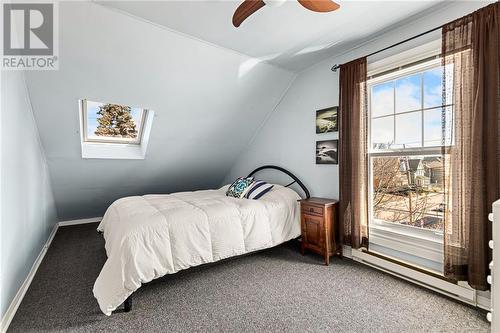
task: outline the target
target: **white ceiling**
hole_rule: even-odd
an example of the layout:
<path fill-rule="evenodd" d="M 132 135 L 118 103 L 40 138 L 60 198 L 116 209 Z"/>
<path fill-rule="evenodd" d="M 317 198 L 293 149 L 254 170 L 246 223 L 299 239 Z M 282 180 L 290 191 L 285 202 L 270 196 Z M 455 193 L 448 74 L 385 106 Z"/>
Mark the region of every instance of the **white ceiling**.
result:
<path fill-rule="evenodd" d="M 395 26 L 413 16 L 428 12 L 444 5 L 442 1 L 337 1 L 342 6 L 339 10 L 328 13 L 316 13 L 303 8 L 296 0 L 288 0 L 283 6 L 276 8 L 266 6 L 250 17 L 238 28 L 232 27 L 232 16 L 241 1 L 96 1 L 99 3 L 162 26 L 247 55 L 269 61 L 279 66 L 295 71 L 305 68 L 324 59 L 336 51 L 384 30 Z"/>

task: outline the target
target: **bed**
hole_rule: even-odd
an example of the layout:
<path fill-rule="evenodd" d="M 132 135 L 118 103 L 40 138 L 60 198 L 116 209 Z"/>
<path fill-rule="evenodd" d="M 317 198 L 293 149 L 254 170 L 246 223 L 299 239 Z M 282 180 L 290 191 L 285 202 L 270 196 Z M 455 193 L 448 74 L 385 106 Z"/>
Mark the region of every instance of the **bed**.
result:
<path fill-rule="evenodd" d="M 285 169 L 274 166 L 263 166 L 253 171 L 249 177 L 264 169 L 272 169 L 282 171 L 294 180 L 285 186 L 275 184 L 272 190 L 258 200 L 240 199 L 225 196 L 227 186 L 214 190 L 205 190 L 190 192 L 182 192 L 164 195 L 150 195 L 126 197 L 115 201 L 107 210 L 97 230 L 104 235 L 107 259 L 94 285 L 93 292 L 102 312 L 108 316 L 123 303 L 126 312 L 131 310 L 132 300 L 131 295 L 143 284 L 165 275 L 196 266 L 273 247 L 300 236 L 300 209 L 297 201 L 301 197 L 288 186 L 296 183 L 304 190 L 305 197 L 309 197 L 309 191 L 298 178 Z"/>

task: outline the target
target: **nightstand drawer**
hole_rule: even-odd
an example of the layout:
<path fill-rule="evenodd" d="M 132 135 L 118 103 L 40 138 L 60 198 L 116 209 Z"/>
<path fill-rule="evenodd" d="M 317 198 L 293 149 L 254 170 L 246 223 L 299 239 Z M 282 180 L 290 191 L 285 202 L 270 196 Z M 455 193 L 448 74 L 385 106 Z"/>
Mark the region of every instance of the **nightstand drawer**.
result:
<path fill-rule="evenodd" d="M 302 212 L 308 214 L 316 215 L 319 216 L 323 216 L 323 207 L 314 206 L 310 205 L 301 205 Z"/>

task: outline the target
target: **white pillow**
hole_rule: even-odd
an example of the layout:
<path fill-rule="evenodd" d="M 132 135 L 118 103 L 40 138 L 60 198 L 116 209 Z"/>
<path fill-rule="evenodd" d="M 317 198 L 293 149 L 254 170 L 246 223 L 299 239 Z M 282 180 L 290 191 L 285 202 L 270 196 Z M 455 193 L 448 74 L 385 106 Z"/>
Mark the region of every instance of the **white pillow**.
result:
<path fill-rule="evenodd" d="M 251 186 L 246 193 L 245 196 L 248 199 L 252 199 L 256 200 L 260 198 L 270 191 L 273 187 L 274 186 L 273 184 L 269 184 L 265 181 L 257 180 Z"/>

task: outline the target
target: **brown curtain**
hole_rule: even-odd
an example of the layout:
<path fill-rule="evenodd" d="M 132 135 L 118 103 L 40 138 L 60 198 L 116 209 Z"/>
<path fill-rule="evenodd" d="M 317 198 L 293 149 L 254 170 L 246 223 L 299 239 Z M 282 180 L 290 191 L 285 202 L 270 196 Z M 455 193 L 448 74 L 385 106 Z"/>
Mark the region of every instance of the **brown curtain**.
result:
<path fill-rule="evenodd" d="M 485 290 L 489 287 L 486 281 L 491 252 L 488 248 L 488 242 L 491 238 L 491 224 L 487 218 L 492 202 L 500 197 L 499 165 L 500 161 L 498 155 L 499 135 L 498 131 L 500 91 L 499 77 L 500 57 L 499 49 L 500 29 L 499 3 L 497 2 L 442 27 L 442 49 L 444 69 L 444 89 L 443 98 L 450 99 L 453 104 L 453 125 L 454 143 L 450 149 L 448 158 L 452 169 L 447 177 L 448 191 L 444 244 L 445 260 L 444 275 L 455 280 L 467 280 L 470 286 L 476 289 Z"/>
<path fill-rule="evenodd" d="M 366 85 L 367 65 L 366 58 L 361 58 L 340 66 L 340 104 L 339 158 L 340 196 L 340 214 L 343 242 L 345 244 L 350 245 L 354 248 L 368 247 L 368 230 L 367 226 L 368 216 L 367 177 L 367 104 Z"/>

